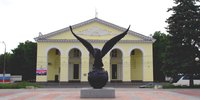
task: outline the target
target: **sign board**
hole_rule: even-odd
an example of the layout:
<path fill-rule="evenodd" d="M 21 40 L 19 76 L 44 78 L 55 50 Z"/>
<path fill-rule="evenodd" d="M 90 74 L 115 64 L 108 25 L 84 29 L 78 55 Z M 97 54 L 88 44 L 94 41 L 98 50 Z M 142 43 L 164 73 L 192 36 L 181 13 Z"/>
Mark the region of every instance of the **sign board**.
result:
<path fill-rule="evenodd" d="M 37 68 L 36 73 L 38 75 L 47 75 L 47 68 Z"/>
<path fill-rule="evenodd" d="M 0 83 L 5 82 L 10 82 L 10 79 L 11 75 L 9 74 L 4 74 L 6 75 L 0 74 Z"/>

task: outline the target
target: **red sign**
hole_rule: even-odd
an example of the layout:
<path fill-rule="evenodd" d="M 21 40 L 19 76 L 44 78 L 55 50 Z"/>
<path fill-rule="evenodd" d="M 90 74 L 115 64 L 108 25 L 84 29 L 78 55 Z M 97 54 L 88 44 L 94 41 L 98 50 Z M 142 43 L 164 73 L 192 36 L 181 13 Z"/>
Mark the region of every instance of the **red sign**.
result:
<path fill-rule="evenodd" d="M 36 70 L 36 74 L 39 75 L 47 75 L 47 69 L 45 68 L 40 68 Z"/>

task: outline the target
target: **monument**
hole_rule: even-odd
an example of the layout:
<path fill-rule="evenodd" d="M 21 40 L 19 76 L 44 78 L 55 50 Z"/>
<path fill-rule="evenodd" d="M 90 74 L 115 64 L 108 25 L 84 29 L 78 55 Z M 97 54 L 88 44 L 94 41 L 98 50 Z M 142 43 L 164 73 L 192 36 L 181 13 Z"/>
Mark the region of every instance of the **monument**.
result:
<path fill-rule="evenodd" d="M 104 70 L 103 65 L 102 59 L 112 48 L 112 47 L 126 35 L 130 27 L 130 26 L 122 33 L 114 37 L 106 42 L 103 47 L 102 50 L 101 50 L 97 48 L 93 48 L 93 46 L 86 40 L 76 35 L 73 31 L 71 26 L 70 25 L 70 29 L 72 33 L 86 48 L 89 52 L 94 58 L 93 70 L 88 73 L 88 81 L 91 86 L 95 89 L 102 89 L 106 84 L 108 80 L 108 75 L 107 71 Z M 85 94 L 91 95 L 90 94 L 90 92 L 93 93 L 97 92 L 97 94 L 99 90 L 88 90 L 91 91 Z M 106 95 L 110 93 L 108 92 L 109 93 L 105 92 L 110 90 L 111 89 L 107 89 L 104 91 L 103 89 L 102 93 Z M 85 91 L 87 91 L 87 89 L 82 89 Z M 97 97 L 102 97 L 98 95 L 97 95 Z M 86 97 L 88 96 L 84 96 L 82 97 Z M 113 91 L 112 88 L 111 91 Z M 111 94 L 113 94 L 112 92 Z M 101 90 L 100 91 L 101 93 Z"/>

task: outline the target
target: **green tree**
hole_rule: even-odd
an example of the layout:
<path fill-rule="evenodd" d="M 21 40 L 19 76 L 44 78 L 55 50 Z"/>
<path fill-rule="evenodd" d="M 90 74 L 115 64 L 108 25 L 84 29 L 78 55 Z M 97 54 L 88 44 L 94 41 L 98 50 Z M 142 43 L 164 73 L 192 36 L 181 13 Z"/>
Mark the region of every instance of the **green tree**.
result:
<path fill-rule="evenodd" d="M 200 45 L 200 17 L 199 0 L 173 0 L 176 5 L 169 9 L 168 11 L 172 11 L 174 13 L 165 21 L 169 24 L 167 28 L 169 33 L 170 39 L 169 37 L 170 42 L 170 46 L 167 50 L 167 57 L 165 61 L 165 65 L 164 69 L 166 74 L 171 75 L 175 75 L 179 73 L 187 74 L 190 75 L 190 86 L 193 86 L 193 75 L 196 73 L 200 73 L 199 67 L 197 67 L 197 63 L 194 59 L 196 58 L 194 57 L 200 57 L 200 53 L 199 49 Z"/>
<path fill-rule="evenodd" d="M 13 51 L 12 49 L 13 54 L 11 58 L 12 66 L 12 70 L 13 68 L 12 73 L 14 74 L 18 74 L 22 75 L 23 80 L 34 80 L 35 78 L 36 59 L 37 47 L 36 43 L 29 41 L 24 42 L 26 43 L 20 43 L 17 48 L 16 47 Z"/>
<path fill-rule="evenodd" d="M 158 31 L 153 34 L 153 38 L 156 39 L 156 40 L 153 45 L 153 57 L 154 61 L 153 59 L 154 73 L 154 80 L 157 81 L 165 81 L 165 76 L 162 70 L 161 70 L 163 65 L 164 65 L 163 61 L 164 61 L 166 54 L 166 49 L 169 44 L 169 36 L 165 34 L 160 32 L 161 31 Z"/>
<path fill-rule="evenodd" d="M 10 73 L 12 75 L 22 75 L 23 80 L 26 81 L 35 80 L 36 64 L 36 58 L 37 44 L 33 42 L 29 41 L 25 41 L 25 43 L 20 43 L 17 48 L 16 47 L 13 51 L 12 49 L 12 53 L 6 53 L 6 65 L 5 70 L 6 68 L 6 73 Z M 0 55 L 0 72 L 3 72 L 4 58 L 4 54 Z"/>
<path fill-rule="evenodd" d="M 5 54 L 2 54 L 0 56 L 0 73 L 3 73 L 4 65 L 4 57 L 5 57 L 5 71 L 7 73 L 11 73 L 11 67 L 10 66 L 11 62 L 10 64 L 11 55 L 13 54 L 9 53 L 6 53 L 5 56 L 6 54 L 6 58 L 4 55 Z"/>
<path fill-rule="evenodd" d="M 4 59 L 4 54 L 1 54 L 0 57 L 0 73 L 3 73 Z"/>

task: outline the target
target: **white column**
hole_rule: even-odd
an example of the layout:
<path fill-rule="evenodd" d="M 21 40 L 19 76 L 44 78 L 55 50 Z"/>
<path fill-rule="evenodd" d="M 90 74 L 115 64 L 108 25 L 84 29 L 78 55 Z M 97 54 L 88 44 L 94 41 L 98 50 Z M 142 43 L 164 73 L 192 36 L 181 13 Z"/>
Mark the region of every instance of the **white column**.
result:
<path fill-rule="evenodd" d="M 104 71 L 105 69 L 108 73 L 108 81 L 110 81 L 110 55 L 108 55 L 111 53 L 109 53 L 107 54 L 106 54 L 102 60 L 103 60 L 104 67 L 103 65 Z"/>
<path fill-rule="evenodd" d="M 40 53 L 38 49 L 37 52 L 37 61 L 36 70 L 46 69 L 46 71 L 48 71 L 48 65 L 47 58 L 48 60 L 47 56 L 48 57 L 46 54 L 48 53 L 41 53 L 41 50 Z M 36 75 L 36 82 L 47 82 L 47 74 L 46 72 L 46 75 Z"/>
<path fill-rule="evenodd" d="M 89 52 L 85 51 L 83 53 L 82 51 L 81 65 L 81 82 L 87 82 L 88 80 L 89 64 Z"/>
<path fill-rule="evenodd" d="M 61 55 L 61 59 L 60 62 L 61 60 L 60 65 L 60 82 L 68 82 L 68 55 L 63 54 Z"/>
<path fill-rule="evenodd" d="M 123 52 L 124 56 L 123 55 L 123 60 L 121 61 L 123 61 L 122 65 L 123 73 L 123 80 L 122 78 L 123 82 L 130 82 L 131 80 L 131 72 L 130 74 L 131 70 L 130 63 L 131 65 L 130 60 L 130 54 L 129 56 L 128 52 Z"/>

